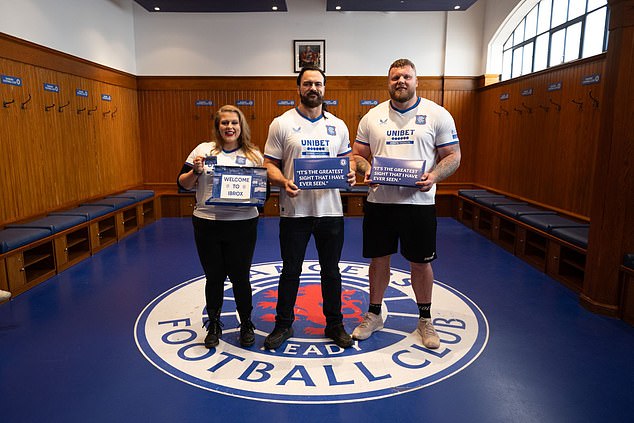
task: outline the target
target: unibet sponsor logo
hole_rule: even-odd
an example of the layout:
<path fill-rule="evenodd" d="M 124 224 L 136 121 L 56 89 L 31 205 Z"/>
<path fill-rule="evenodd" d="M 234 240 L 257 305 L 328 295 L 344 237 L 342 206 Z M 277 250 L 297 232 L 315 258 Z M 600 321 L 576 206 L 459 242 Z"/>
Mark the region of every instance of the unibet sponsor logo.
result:
<path fill-rule="evenodd" d="M 223 337 L 218 347 L 208 350 L 204 346 L 206 312 L 204 308 L 204 276 L 183 282 L 154 299 L 141 313 L 135 325 L 135 336 L 138 347 L 145 357 L 160 370 L 186 383 L 218 393 L 257 400 L 291 403 L 335 403 L 378 399 L 426 387 L 454 375 L 472 363 L 484 349 L 488 339 L 488 324 L 481 310 L 467 296 L 436 280 L 433 295 L 433 321 L 441 340 L 440 349 L 430 350 L 423 347 L 417 330 L 418 314 L 409 272 L 392 268 L 391 280 L 384 297 L 382 313 L 386 326 L 366 340 L 356 342 L 352 348 L 342 349 L 324 336 L 325 320 L 323 315 L 318 261 L 305 261 L 295 311 L 294 336 L 276 350 L 263 349 L 263 340 L 274 327 L 277 284 L 281 270 L 281 263 L 253 264 L 251 274 L 254 310 L 252 318 L 256 328 L 256 344 L 249 348 L 242 348 L 238 343 L 239 325 L 230 281 L 226 282 L 222 320 L 224 324 Z M 341 261 L 342 287 L 342 308 L 345 326 L 350 332 L 361 322 L 368 305 L 368 264 Z"/>

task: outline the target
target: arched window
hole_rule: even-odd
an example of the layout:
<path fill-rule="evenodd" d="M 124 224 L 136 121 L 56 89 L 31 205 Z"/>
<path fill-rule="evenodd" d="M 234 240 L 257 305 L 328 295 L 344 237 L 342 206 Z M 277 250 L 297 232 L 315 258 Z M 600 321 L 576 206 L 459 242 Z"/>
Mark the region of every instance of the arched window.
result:
<path fill-rule="evenodd" d="M 504 43 L 502 49 L 502 66 L 501 79 L 505 80 L 534 72 L 574 60 L 599 54 L 607 50 L 609 12 L 606 0 L 541 0 L 523 17 Z"/>

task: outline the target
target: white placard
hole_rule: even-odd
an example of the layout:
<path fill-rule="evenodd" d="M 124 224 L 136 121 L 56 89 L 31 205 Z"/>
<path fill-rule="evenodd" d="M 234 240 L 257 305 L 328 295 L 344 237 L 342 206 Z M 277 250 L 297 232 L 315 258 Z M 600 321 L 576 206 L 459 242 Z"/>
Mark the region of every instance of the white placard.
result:
<path fill-rule="evenodd" d="M 252 175 L 237 175 L 223 174 L 222 177 L 220 198 L 225 199 L 249 199 L 251 194 Z"/>

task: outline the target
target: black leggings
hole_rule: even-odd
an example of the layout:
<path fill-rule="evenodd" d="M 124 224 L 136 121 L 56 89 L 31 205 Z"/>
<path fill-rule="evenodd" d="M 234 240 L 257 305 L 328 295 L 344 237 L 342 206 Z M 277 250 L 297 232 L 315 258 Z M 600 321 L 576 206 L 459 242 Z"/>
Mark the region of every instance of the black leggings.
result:
<path fill-rule="evenodd" d="M 232 284 L 237 310 L 242 322 L 250 317 L 252 308 L 252 294 L 250 282 L 250 269 L 257 237 L 257 227 L 258 217 L 246 220 L 226 221 L 218 221 L 199 218 L 194 216 L 193 222 L 195 241 L 200 261 L 206 277 L 205 293 L 207 310 L 210 315 L 221 311 L 224 295 L 224 283 L 228 275 Z"/>

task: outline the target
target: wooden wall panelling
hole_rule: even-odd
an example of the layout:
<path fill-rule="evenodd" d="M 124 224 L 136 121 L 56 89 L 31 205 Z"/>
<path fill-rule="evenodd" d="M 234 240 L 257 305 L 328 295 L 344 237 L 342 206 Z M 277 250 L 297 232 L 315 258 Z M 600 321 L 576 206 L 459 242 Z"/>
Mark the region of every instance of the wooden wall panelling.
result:
<path fill-rule="evenodd" d="M 22 78 L 22 86 L 0 85 L 0 97 L 15 96 L 16 102 L 0 109 L 0 143 L 1 191 L 0 226 L 9 223 L 45 214 L 51 210 L 74 205 L 86 200 L 142 184 L 138 122 L 138 109 L 135 89 L 82 77 L 51 68 L 0 58 L 0 70 L 2 74 Z M 113 96 L 110 106 L 118 107 L 118 113 L 105 116 L 99 113 L 102 93 Z M 55 53 L 40 52 L 44 60 L 48 57 L 52 66 L 56 65 Z M 58 93 L 44 90 L 45 83 L 58 85 Z M 88 90 L 89 98 L 78 97 L 75 92 L 78 88 Z M 98 75 L 107 75 L 106 71 L 98 67 Z M 87 112 L 97 106 L 97 111 Z"/>
<path fill-rule="evenodd" d="M 139 93 L 139 114 L 142 150 L 147 161 L 163 164 L 156 167 L 144 167 L 144 181 L 150 185 L 173 187 L 176 176 L 189 152 L 199 143 L 210 138 L 213 129 L 211 119 L 216 110 L 223 104 L 234 104 L 239 100 L 254 100 L 254 106 L 241 106 L 251 126 L 253 142 L 263 151 L 270 122 L 290 108 L 276 103 L 280 100 L 293 100 L 297 105 L 299 101 L 294 78 L 196 78 L 162 78 L 142 77 L 138 79 Z M 381 102 L 389 98 L 386 77 L 364 77 L 352 78 L 334 77 L 328 79 L 325 96 L 326 100 L 337 100 L 337 105 L 328 106 L 330 111 L 347 123 L 350 133 L 350 140 L 354 141 L 359 120 L 372 107 L 360 104 L 362 100 L 374 100 Z M 452 82 L 455 92 L 448 96 L 448 108 L 454 107 L 453 113 L 460 131 L 468 138 L 472 138 L 475 116 L 475 95 L 468 89 L 476 83 L 470 79 L 463 81 L 457 79 Z M 420 78 L 418 94 L 437 102 L 443 102 L 440 78 Z M 468 163 L 453 180 L 471 180 L 473 171 L 469 168 L 474 164 Z M 213 100 L 213 106 L 195 106 L 197 100 Z M 461 113 L 469 115 L 462 118 Z"/>
<path fill-rule="evenodd" d="M 599 107 L 590 98 L 590 89 L 594 98 L 601 98 L 601 84 L 581 85 L 582 78 L 602 72 L 604 59 L 602 55 L 478 90 L 481 123 L 477 133 L 475 182 L 564 211 L 578 217 L 585 218 L 589 215 L 589 198 L 593 166 L 598 139 Z M 563 87 L 558 91 L 547 92 L 548 85 L 560 81 Z M 533 95 L 521 96 L 522 90 L 533 88 Z M 501 94 L 509 94 L 508 100 L 500 100 Z M 583 101 L 583 106 L 576 105 L 573 101 Z"/>
<path fill-rule="evenodd" d="M 451 113 L 454 118 L 459 137 L 462 157 L 460 166 L 454 175 L 453 175 L 445 182 L 462 181 L 466 182 L 473 181 L 475 164 L 474 161 L 475 142 L 476 138 L 475 129 L 477 125 L 476 119 L 477 113 L 477 103 L 475 93 L 470 84 L 462 90 L 460 86 L 453 87 L 446 83 L 443 102 L 445 108 Z"/>

